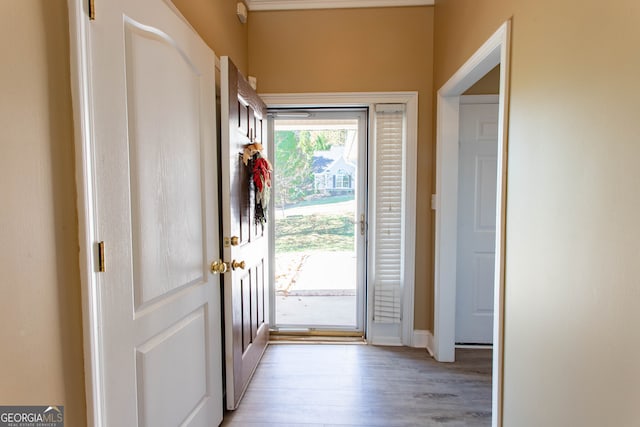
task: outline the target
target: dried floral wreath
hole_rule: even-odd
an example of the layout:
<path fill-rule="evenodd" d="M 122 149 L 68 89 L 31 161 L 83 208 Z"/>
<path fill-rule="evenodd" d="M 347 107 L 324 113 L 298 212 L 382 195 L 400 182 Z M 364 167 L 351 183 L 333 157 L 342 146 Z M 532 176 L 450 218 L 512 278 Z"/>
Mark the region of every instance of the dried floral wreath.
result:
<path fill-rule="evenodd" d="M 255 187 L 255 223 L 263 225 L 267 222 L 266 214 L 269 201 L 271 186 L 272 167 L 268 159 L 262 156 L 263 146 L 259 143 L 253 143 L 245 147 L 242 157 L 244 165 L 251 168 L 252 177 L 252 181 Z"/>

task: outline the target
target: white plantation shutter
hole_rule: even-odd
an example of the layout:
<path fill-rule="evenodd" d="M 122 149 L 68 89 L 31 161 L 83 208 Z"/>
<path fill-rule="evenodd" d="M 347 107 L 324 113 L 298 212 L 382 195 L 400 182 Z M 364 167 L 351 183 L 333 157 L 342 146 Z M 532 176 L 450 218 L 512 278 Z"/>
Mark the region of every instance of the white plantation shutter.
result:
<path fill-rule="evenodd" d="M 374 163 L 375 175 L 374 203 L 375 227 L 373 241 L 374 310 L 373 319 L 375 323 L 401 323 L 404 249 L 403 210 L 406 178 L 404 172 L 405 104 L 376 104 L 375 157 Z"/>

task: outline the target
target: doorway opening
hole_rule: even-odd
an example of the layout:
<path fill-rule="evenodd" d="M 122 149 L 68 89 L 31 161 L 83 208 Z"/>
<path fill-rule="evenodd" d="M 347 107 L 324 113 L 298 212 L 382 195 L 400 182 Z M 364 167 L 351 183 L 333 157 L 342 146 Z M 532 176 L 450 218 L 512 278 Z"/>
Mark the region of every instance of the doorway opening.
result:
<path fill-rule="evenodd" d="M 274 268 L 273 311 L 275 317 L 272 329 L 280 333 L 363 335 L 365 306 L 365 250 L 367 147 L 367 109 L 300 110 L 272 110 L 270 119 L 274 149 L 273 205 L 275 260 Z"/>
<path fill-rule="evenodd" d="M 491 347 L 493 340 L 493 333 L 495 258 L 497 163 L 498 107 L 499 77 L 500 67 L 497 66 L 460 98 L 459 129 L 458 184 L 456 279 L 456 296 L 455 343 L 457 348 L 472 346 Z"/>
<path fill-rule="evenodd" d="M 437 98 L 436 209 L 435 263 L 434 292 L 434 326 L 433 351 L 435 359 L 442 362 L 453 362 L 455 357 L 457 235 L 458 208 L 459 131 L 461 95 L 499 64 L 499 79 L 496 174 L 495 221 L 495 259 L 493 288 L 492 379 L 492 426 L 502 426 L 504 338 L 505 237 L 506 225 L 506 185 L 508 125 L 508 81 L 510 62 L 510 21 L 506 21 L 438 91 Z"/>

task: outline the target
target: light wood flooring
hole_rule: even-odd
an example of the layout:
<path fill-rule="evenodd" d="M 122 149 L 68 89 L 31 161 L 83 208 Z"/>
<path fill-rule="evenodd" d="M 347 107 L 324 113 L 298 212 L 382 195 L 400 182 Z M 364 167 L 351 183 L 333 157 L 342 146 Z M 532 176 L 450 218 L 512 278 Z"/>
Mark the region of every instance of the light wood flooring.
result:
<path fill-rule="evenodd" d="M 357 427 L 372 426 L 398 427 L 433 426 L 462 427 L 491 426 L 491 350 L 463 349 L 456 352 L 457 362 L 450 364 L 437 363 L 422 349 L 345 344 L 277 344 L 269 346 L 238 409 L 227 413 L 221 426 L 274 427 L 314 427 L 327 426 Z"/>

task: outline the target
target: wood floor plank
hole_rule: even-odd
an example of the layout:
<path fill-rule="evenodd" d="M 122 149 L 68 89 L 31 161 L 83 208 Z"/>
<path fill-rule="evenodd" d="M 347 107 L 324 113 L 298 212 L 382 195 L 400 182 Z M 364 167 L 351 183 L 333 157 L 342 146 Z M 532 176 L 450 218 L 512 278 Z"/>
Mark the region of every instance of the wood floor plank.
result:
<path fill-rule="evenodd" d="M 399 347 L 381 347 L 362 345 L 339 345 L 280 344 L 269 346 L 237 411 L 226 413 L 222 426 L 273 427 L 372 427 L 383 426 L 412 427 L 419 426 L 476 427 L 489 426 L 491 422 L 491 350 L 457 350 L 457 363 L 447 364 L 436 363 L 423 349 Z"/>

